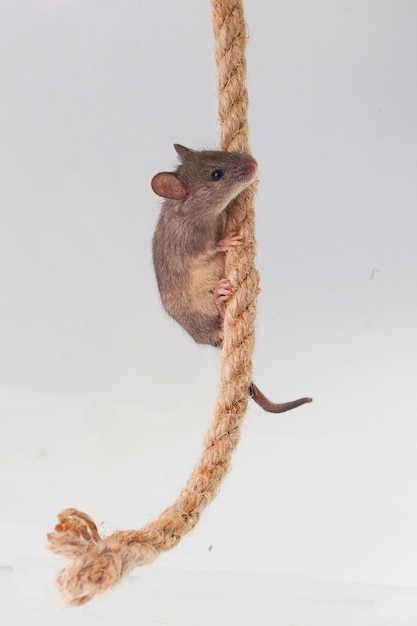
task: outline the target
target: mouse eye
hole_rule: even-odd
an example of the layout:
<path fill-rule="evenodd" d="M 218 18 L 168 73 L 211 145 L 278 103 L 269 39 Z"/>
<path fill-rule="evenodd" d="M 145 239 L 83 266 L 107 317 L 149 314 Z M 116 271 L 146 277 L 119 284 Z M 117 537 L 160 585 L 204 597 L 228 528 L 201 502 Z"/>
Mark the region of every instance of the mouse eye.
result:
<path fill-rule="evenodd" d="M 219 180 L 221 179 L 223 175 L 223 171 L 220 169 L 216 169 L 211 172 L 211 178 L 215 181 Z"/>

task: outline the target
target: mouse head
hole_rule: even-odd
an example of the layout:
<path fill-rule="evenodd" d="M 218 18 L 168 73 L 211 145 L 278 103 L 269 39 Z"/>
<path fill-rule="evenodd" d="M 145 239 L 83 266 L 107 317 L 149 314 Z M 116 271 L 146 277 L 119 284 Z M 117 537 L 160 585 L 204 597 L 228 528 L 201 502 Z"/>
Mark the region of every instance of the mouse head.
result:
<path fill-rule="evenodd" d="M 249 154 L 232 152 L 212 151 L 196 151 L 177 144 L 173 144 L 181 162 L 175 172 L 162 172 L 154 176 L 151 183 L 153 191 L 158 195 L 167 199 L 183 201 L 185 210 L 212 210 L 217 213 L 225 209 L 231 200 L 246 187 L 255 181 L 258 164 Z"/>

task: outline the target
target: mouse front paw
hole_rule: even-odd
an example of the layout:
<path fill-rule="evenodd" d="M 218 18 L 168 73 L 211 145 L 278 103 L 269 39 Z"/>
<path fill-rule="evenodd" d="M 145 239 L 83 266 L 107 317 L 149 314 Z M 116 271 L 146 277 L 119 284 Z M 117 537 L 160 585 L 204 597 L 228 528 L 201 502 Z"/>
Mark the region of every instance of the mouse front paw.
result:
<path fill-rule="evenodd" d="M 242 244 L 242 238 L 237 232 L 233 232 L 228 234 L 225 238 L 216 243 L 216 247 L 218 250 L 226 252 L 226 251 L 231 250 L 238 246 Z"/>
<path fill-rule="evenodd" d="M 228 302 L 232 295 L 232 291 L 231 290 L 229 281 L 226 279 L 222 279 L 218 281 L 218 282 L 214 291 L 214 296 L 215 302 L 221 315 L 223 315 L 226 303 Z"/>

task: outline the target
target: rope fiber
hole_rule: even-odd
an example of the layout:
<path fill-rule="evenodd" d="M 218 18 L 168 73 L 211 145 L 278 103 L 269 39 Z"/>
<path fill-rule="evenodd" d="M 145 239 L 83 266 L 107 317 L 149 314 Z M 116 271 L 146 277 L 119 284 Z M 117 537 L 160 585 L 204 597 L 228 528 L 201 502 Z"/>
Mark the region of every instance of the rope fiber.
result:
<path fill-rule="evenodd" d="M 230 250 L 226 255 L 226 273 L 235 294 L 226 306 L 219 389 L 211 423 L 204 441 L 201 457 L 174 503 L 155 520 L 138 530 L 117 531 L 105 538 L 100 537 L 96 524 L 88 515 L 72 508 L 60 512 L 54 532 L 48 534 L 49 549 L 72 560 L 57 576 L 57 585 L 65 603 L 75 606 L 85 604 L 97 594 L 103 593 L 117 583 L 135 567 L 152 562 L 159 554 L 176 546 L 183 536 L 194 528 L 205 508 L 215 496 L 230 467 L 232 455 L 239 441 L 241 424 L 248 405 L 248 391 L 252 378 L 252 360 L 256 306 L 257 273 L 255 267 L 254 184 L 241 193 L 228 208 L 230 231 L 239 231 L 243 241 L 238 253 Z M 250 153 L 247 121 L 248 95 L 246 87 L 246 44 L 248 39 L 242 0 L 211 0 L 211 4 L 217 71 L 218 115 L 220 126 L 220 150 Z"/>

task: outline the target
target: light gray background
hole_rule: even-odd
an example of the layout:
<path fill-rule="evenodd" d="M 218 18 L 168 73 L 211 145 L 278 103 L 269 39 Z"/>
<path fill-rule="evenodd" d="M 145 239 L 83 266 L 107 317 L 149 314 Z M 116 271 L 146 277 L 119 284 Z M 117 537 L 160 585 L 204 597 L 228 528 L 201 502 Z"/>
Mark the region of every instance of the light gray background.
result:
<path fill-rule="evenodd" d="M 246 0 L 252 150 L 261 165 L 257 210 L 258 266 L 263 280 L 258 308 L 255 380 L 266 394 L 279 401 L 312 394 L 315 403 L 282 416 L 267 415 L 251 404 L 229 478 L 192 535 L 151 567 L 138 571 L 118 589 L 77 613 L 62 609 L 52 581 L 63 562 L 45 550 L 45 533 L 53 529 L 57 512 L 71 505 L 106 523 L 103 529 L 140 527 L 172 502 L 198 458 L 216 396 L 219 356 L 213 348 L 197 346 L 162 310 L 152 269 L 151 241 L 160 203 L 149 187 L 155 172 L 175 166 L 174 141 L 196 148 L 217 146 L 215 70 L 208 1 L 0 0 L 0 96 L 0 423 L 0 596 L 12 623 L 121 623 L 210 624 L 221 612 L 227 624 L 333 624 L 396 624 L 417 615 L 417 330 L 417 182 L 417 3 L 413 0 Z M 306 598 L 320 598 L 314 606 L 302 604 Z"/>

